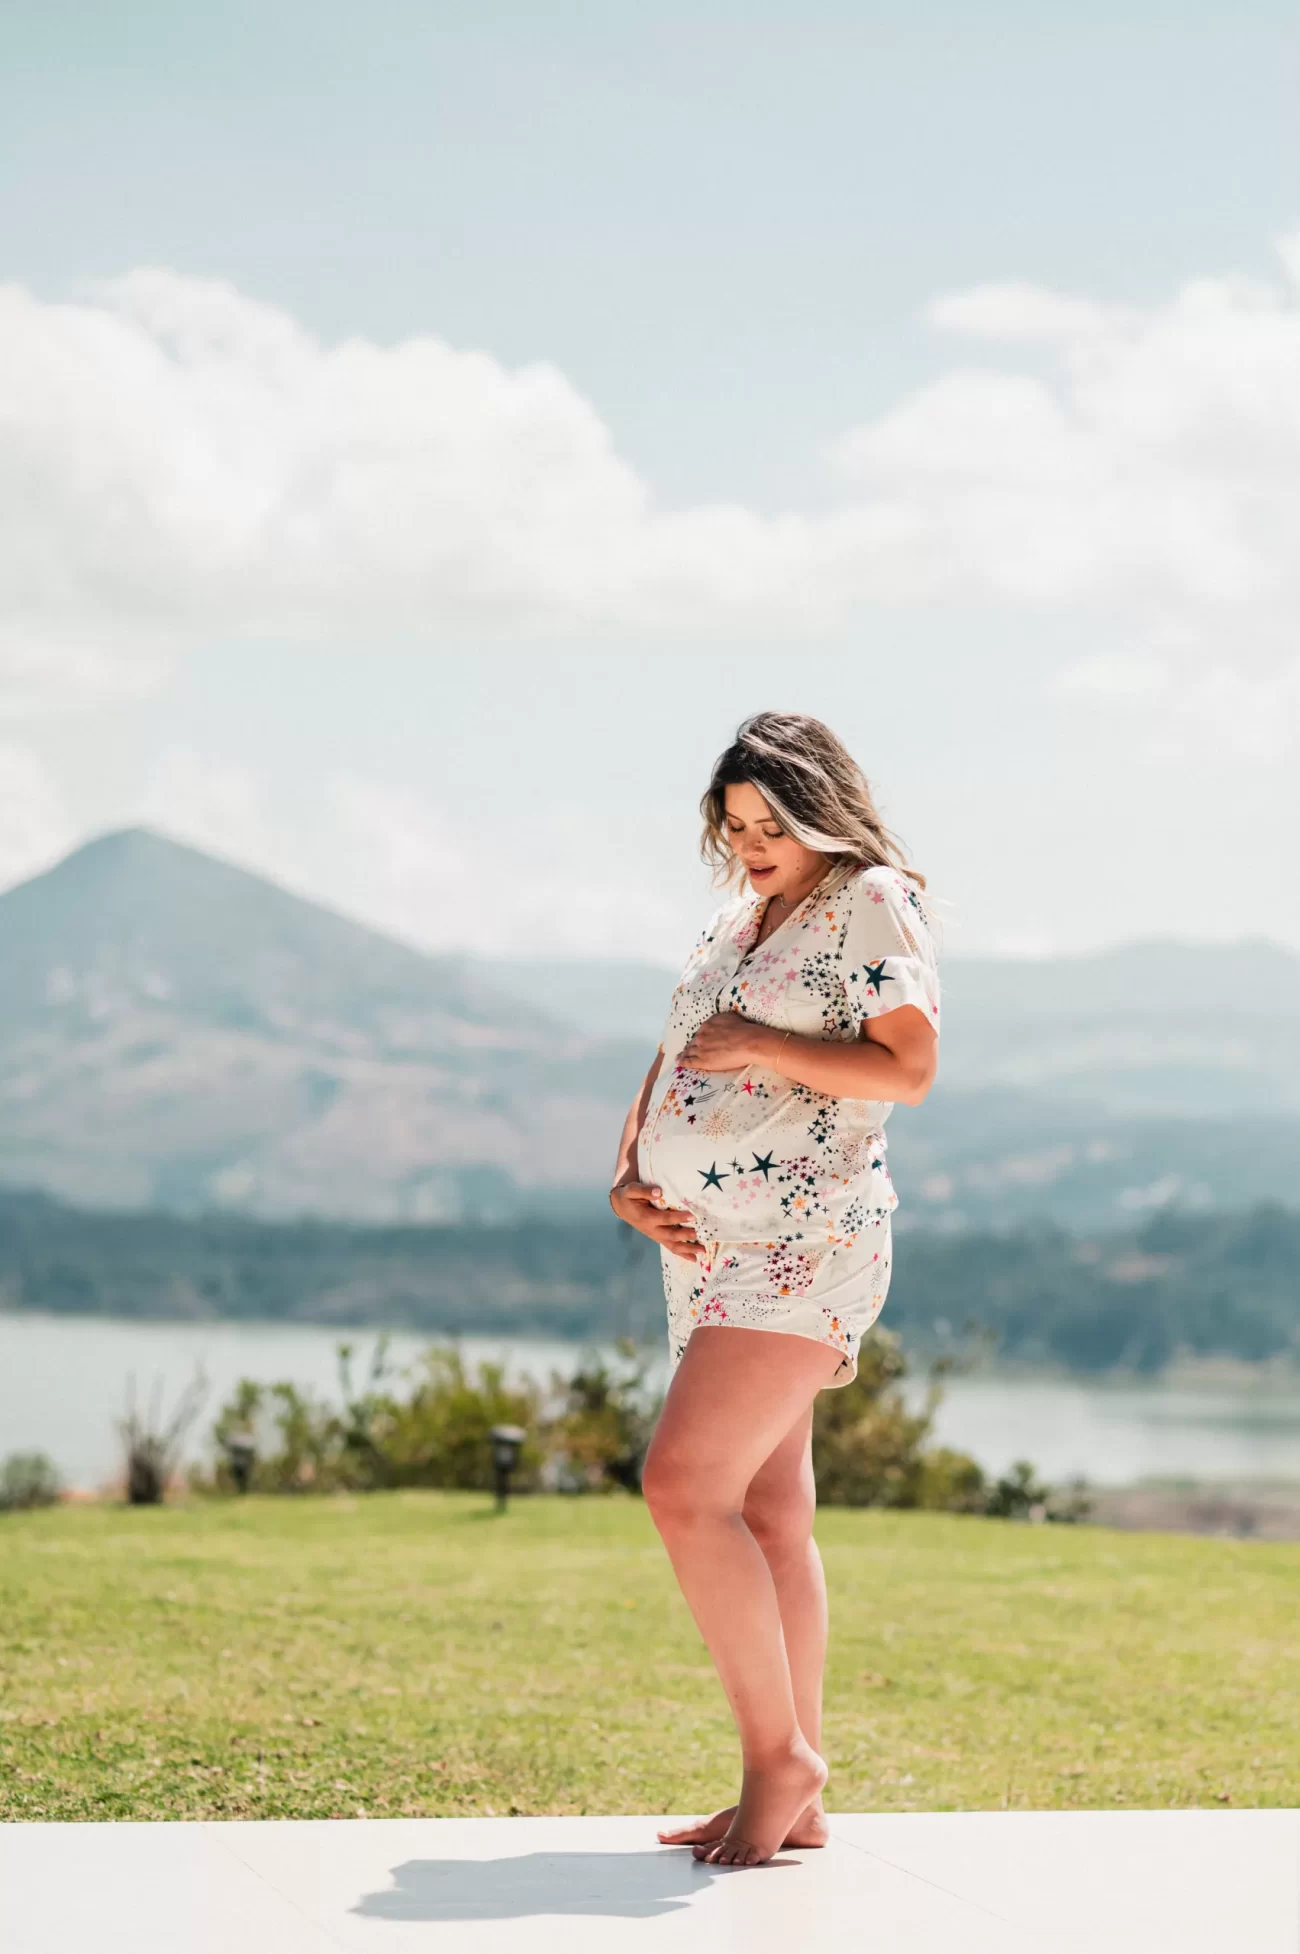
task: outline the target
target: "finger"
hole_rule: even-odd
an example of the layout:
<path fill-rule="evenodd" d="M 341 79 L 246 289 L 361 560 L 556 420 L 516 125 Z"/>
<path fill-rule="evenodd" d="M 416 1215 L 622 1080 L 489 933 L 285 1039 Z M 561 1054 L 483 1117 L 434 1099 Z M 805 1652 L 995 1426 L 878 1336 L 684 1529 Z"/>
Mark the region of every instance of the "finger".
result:
<path fill-rule="evenodd" d="M 655 1237 L 659 1244 L 675 1253 L 695 1253 L 702 1245 L 693 1230 L 679 1228 L 658 1233 Z"/>
<path fill-rule="evenodd" d="M 677 1246 L 684 1242 L 694 1244 L 697 1240 L 697 1224 L 691 1215 L 678 1213 L 674 1220 L 652 1213 L 641 1212 L 631 1218 L 632 1225 L 662 1246 Z"/>
<path fill-rule="evenodd" d="M 661 1195 L 661 1190 L 651 1184 L 636 1182 L 629 1182 L 622 1186 L 619 1192 L 634 1200 L 645 1202 L 649 1202 Z"/>

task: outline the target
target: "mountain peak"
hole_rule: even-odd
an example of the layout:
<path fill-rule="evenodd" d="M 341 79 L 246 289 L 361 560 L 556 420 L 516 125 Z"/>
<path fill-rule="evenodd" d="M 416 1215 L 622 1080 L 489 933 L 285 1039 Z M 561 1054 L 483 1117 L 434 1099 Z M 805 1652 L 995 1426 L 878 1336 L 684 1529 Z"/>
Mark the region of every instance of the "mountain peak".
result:
<path fill-rule="evenodd" d="M 106 831 L 90 837 L 62 858 L 66 863 L 84 856 L 101 857 L 131 853 L 176 851 L 186 854 L 207 857 L 206 852 L 168 835 L 161 830 L 144 824 L 136 824 Z"/>
<path fill-rule="evenodd" d="M 136 825 L 95 835 L 43 872 L 0 896 L 0 926 L 6 949 L 0 964 L 0 1022 L 41 1017 L 55 1000 L 72 1008 L 75 999 L 102 1024 L 132 997 L 168 998 L 172 1007 L 212 1021 L 276 1029 L 308 1022 L 337 1029 L 344 1044 L 444 1043 L 455 1026 L 537 1027 L 543 1021 L 471 977 L 462 961 L 433 958 L 246 869 L 148 826 Z"/>
<path fill-rule="evenodd" d="M 610 1094 L 605 1060 L 533 1007 L 501 992 L 463 959 L 432 958 L 235 865 L 146 826 L 101 833 L 0 900 L 0 1095 L 6 1137 L 0 1175 L 97 1203 L 233 1204 L 282 1213 L 322 1208 L 369 1219 L 448 1217 L 503 1200 L 516 1183 L 570 1173 L 578 1184 L 596 1177 L 633 1081 L 620 1073 Z M 575 1107 L 602 1103 L 600 1120 L 580 1122 Z"/>
<path fill-rule="evenodd" d="M 64 880 L 130 873 L 150 876 L 173 871 L 200 877 L 214 872 L 238 876 L 252 883 L 277 888 L 271 879 L 253 870 L 242 868 L 231 860 L 148 825 L 138 824 L 104 831 L 80 843 L 42 873 L 9 894 L 59 878 Z"/>

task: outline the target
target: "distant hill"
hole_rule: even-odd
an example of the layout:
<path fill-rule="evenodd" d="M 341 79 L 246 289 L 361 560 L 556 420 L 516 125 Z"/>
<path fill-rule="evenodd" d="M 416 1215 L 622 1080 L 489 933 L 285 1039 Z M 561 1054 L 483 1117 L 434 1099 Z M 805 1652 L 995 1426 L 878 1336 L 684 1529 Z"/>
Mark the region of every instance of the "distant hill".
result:
<path fill-rule="evenodd" d="M 270 1215 L 316 1212 L 369 1220 L 493 1218 L 546 1202 L 578 1200 L 607 1174 L 617 1131 L 643 1060 L 638 1050 L 576 1033 L 499 990 L 462 959 L 432 959 L 242 870 L 144 829 L 105 835 L 0 900 L 0 1179 L 104 1206 L 229 1207 Z"/>
<path fill-rule="evenodd" d="M 674 972 L 651 964 L 430 957 L 220 860 L 145 829 L 103 836 L 0 899 L 0 1184 L 40 1188 L 82 1205 L 395 1222 L 506 1223 L 524 1216 L 597 1214 L 625 1107 L 659 1035 Z M 903 1225 L 982 1227 L 1045 1217 L 1079 1228 L 1125 1226 L 1151 1208 L 1240 1206 L 1260 1198 L 1292 1199 L 1300 1178 L 1300 959 L 1266 942 L 1206 948 L 1149 942 L 1093 956 L 1045 961 L 948 958 L 941 1082 L 921 1109 L 899 1108 L 889 1130 Z"/>
<path fill-rule="evenodd" d="M 530 1001 L 557 1021 L 591 1036 L 630 1039 L 639 1042 L 648 1056 L 657 1048 L 678 971 L 672 967 L 633 959 L 595 958 L 466 959 L 467 967 L 503 994 Z"/>
<path fill-rule="evenodd" d="M 943 1080 L 946 1090 L 1030 1093 L 1126 1117 L 1300 1115 L 1300 957 L 1264 940 L 1209 947 L 1152 940 L 1067 959 L 1025 959 L 948 956 L 943 961 Z M 550 959 L 515 963 L 484 959 L 470 964 L 495 990 L 540 1004 L 550 1015 L 592 1035 L 657 1042 L 676 973 L 666 966 L 631 961 Z"/>
<path fill-rule="evenodd" d="M 922 1109 L 898 1108 L 890 1123 L 891 1160 L 904 1205 L 902 1220 L 975 1227 L 1046 1217 L 1071 1227 L 1123 1226 L 1131 1216 L 1167 1205 L 1232 1208 L 1259 1198 L 1293 1200 L 1300 1181 L 1300 958 L 1264 940 L 1209 947 L 1155 941 L 1059 960 L 945 957 L 943 1041 L 939 1082 Z M 604 1034 L 639 1037 L 648 1051 L 658 1037 L 673 972 L 651 964 L 569 963 L 553 960 L 520 967 L 489 960 L 476 965 L 488 983 L 543 1003 L 555 1016 Z"/>

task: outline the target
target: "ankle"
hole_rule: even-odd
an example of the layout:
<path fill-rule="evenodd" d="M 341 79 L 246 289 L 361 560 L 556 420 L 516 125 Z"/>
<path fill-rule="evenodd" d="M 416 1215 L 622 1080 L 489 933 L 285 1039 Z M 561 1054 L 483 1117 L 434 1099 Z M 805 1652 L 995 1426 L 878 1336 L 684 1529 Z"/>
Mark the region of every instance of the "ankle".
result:
<path fill-rule="evenodd" d="M 793 1734 L 774 1743 L 745 1748 L 742 1752 L 742 1764 L 745 1771 L 768 1772 L 786 1768 L 793 1763 L 804 1764 L 819 1757 L 798 1729 Z"/>

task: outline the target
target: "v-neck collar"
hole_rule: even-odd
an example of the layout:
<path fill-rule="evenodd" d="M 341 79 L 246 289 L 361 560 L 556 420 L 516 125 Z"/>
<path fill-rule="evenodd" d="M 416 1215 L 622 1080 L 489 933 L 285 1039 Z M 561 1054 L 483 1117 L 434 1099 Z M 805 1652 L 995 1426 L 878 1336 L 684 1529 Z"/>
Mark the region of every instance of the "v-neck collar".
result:
<path fill-rule="evenodd" d="M 767 905 L 776 898 L 755 895 L 751 904 L 745 927 L 754 932 L 753 941 L 742 950 L 737 969 L 760 948 L 766 948 L 784 930 L 816 899 L 822 896 L 828 887 L 852 871 L 841 864 L 831 869 L 784 918 L 767 937 L 760 939 L 758 935 Z"/>

